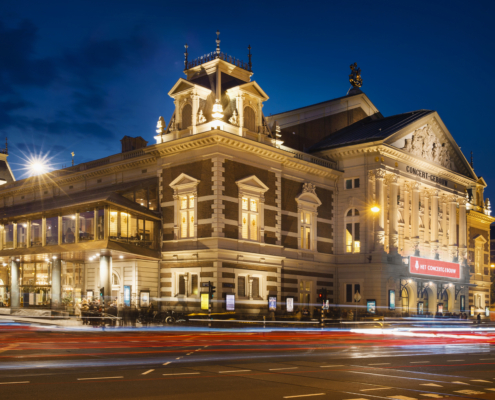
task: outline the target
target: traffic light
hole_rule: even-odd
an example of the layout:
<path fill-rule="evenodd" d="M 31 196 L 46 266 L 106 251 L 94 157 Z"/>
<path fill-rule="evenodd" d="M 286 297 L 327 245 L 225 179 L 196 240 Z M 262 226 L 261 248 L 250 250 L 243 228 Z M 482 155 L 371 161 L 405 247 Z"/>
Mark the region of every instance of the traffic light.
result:
<path fill-rule="evenodd" d="M 321 301 L 323 305 L 327 299 L 327 290 L 326 288 L 322 288 L 317 291 L 318 296 L 318 300 L 319 302 Z"/>
<path fill-rule="evenodd" d="M 213 299 L 214 297 L 215 292 L 216 294 L 216 288 L 217 287 L 213 286 L 212 282 L 209 282 L 209 290 L 210 298 Z"/>

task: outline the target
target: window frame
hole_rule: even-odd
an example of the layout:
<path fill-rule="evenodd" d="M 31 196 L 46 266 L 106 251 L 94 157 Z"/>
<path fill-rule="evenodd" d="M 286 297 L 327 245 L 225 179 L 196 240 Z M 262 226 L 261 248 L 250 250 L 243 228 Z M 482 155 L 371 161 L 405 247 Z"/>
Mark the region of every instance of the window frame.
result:
<path fill-rule="evenodd" d="M 360 183 L 360 177 L 351 177 L 347 178 L 344 178 L 343 182 L 344 188 L 344 190 L 349 190 L 356 189 L 361 187 Z M 347 188 L 347 182 L 350 181 L 351 181 L 351 188 Z M 358 181 L 358 185 L 356 187 L 356 180 Z"/>
<path fill-rule="evenodd" d="M 182 172 L 178 177 L 173 180 L 169 185 L 174 191 L 174 240 L 192 240 L 197 239 L 197 234 L 198 220 L 197 216 L 198 202 L 197 187 L 200 181 Z M 188 195 L 188 210 L 190 209 L 189 196 L 194 196 L 194 218 L 193 235 L 190 235 L 189 223 L 188 226 L 188 236 L 184 237 L 181 237 L 181 198 Z M 189 220 L 189 213 L 188 218 Z"/>
<path fill-rule="evenodd" d="M 343 288 L 342 292 L 344 297 L 342 303 L 347 304 L 363 304 L 362 302 L 364 298 L 363 293 L 363 284 L 360 282 L 344 282 L 343 284 Z M 354 297 L 356 293 L 356 286 L 359 286 L 359 294 L 361 295 L 361 299 L 359 303 L 354 302 Z M 350 285 L 352 291 L 351 296 L 351 300 L 349 303 L 347 300 L 347 289 L 348 285 Z"/>
<path fill-rule="evenodd" d="M 362 240 L 361 237 L 361 223 L 360 219 L 361 213 L 356 207 L 351 207 L 346 210 L 344 216 L 344 254 L 357 254 L 361 253 L 362 246 L 361 245 Z M 347 227 L 350 223 L 352 225 L 352 229 L 351 236 L 352 236 L 351 251 L 348 251 L 347 236 L 348 231 Z M 356 240 L 356 224 L 359 224 L 359 240 Z M 354 243 L 359 242 L 359 248 L 356 252 L 356 247 Z M 352 215 L 348 216 L 349 211 L 352 211 Z M 357 215 L 355 214 L 357 210 Z"/>
<path fill-rule="evenodd" d="M 298 206 L 297 226 L 298 231 L 297 235 L 298 249 L 311 252 L 317 252 L 317 218 L 318 214 L 317 209 L 322 203 L 316 194 L 316 186 L 313 184 L 308 182 L 303 185 L 302 193 L 297 196 L 295 200 Z M 309 249 L 303 247 L 303 243 L 306 243 L 303 238 L 303 232 L 306 227 L 310 227 L 310 238 Z M 310 224 L 301 222 L 301 216 L 303 215 L 310 214 Z"/>
<path fill-rule="evenodd" d="M 264 193 L 270 189 L 261 180 L 254 175 L 236 181 L 238 188 L 238 239 L 243 241 L 257 243 L 264 243 Z M 248 232 L 248 238 L 243 238 L 242 234 L 243 220 L 243 213 L 247 212 L 242 208 L 243 198 L 253 199 L 257 200 L 257 214 L 258 218 L 257 227 L 257 240 L 250 239 L 251 235 Z M 248 213 L 255 213 L 250 210 L 250 200 L 248 200 Z M 248 216 L 248 224 L 250 220 Z"/>

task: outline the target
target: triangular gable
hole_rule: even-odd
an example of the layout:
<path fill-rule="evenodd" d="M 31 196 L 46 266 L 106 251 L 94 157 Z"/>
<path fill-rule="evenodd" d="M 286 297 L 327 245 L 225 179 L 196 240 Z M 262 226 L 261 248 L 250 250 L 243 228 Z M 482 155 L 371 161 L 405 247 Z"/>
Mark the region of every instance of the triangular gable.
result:
<path fill-rule="evenodd" d="M 192 177 L 184 173 L 182 173 L 168 185 L 176 191 L 187 189 L 194 189 L 200 182 L 199 180 Z"/>
<path fill-rule="evenodd" d="M 269 99 L 267 95 L 255 81 L 254 81 L 241 85 L 238 87 L 239 89 L 252 94 L 263 99 L 265 101 Z"/>
<path fill-rule="evenodd" d="M 248 191 L 260 193 L 264 193 L 270 189 L 258 178 L 254 175 L 252 175 L 245 178 L 236 181 L 236 183 L 240 189 L 246 190 Z"/>
<path fill-rule="evenodd" d="M 413 123 L 402 128 L 385 139 L 384 143 L 389 144 L 409 154 L 451 170 L 458 172 L 470 178 L 477 179 L 476 175 L 459 147 L 441 119 L 436 111 L 419 119 Z"/>
<path fill-rule="evenodd" d="M 201 94 L 207 95 L 212 92 L 211 91 L 211 90 L 199 85 L 193 83 L 186 80 L 182 78 L 179 78 L 179 79 L 169 92 L 168 91 L 169 96 L 173 98 L 178 94 L 185 91 L 194 89 L 199 93 L 203 93 Z"/>
<path fill-rule="evenodd" d="M 479 242 L 480 242 L 484 245 L 487 241 L 483 236 L 484 235 L 477 235 L 473 237 L 474 241 Z"/>
<path fill-rule="evenodd" d="M 477 183 L 485 187 L 487 186 L 487 184 L 483 177 L 479 177 L 479 180 L 478 178 Z"/>

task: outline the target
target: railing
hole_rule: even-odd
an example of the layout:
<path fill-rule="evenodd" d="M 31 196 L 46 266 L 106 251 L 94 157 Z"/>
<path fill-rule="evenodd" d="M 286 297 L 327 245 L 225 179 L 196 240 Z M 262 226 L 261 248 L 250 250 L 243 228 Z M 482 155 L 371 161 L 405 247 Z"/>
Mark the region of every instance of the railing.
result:
<path fill-rule="evenodd" d="M 335 161 L 319 158 L 306 153 L 296 151 L 292 149 L 288 149 L 287 147 L 284 147 L 284 150 L 286 150 L 294 154 L 294 157 L 298 159 L 302 160 L 319 165 L 325 167 L 333 169 L 337 169 L 337 164 Z"/>
<path fill-rule="evenodd" d="M 235 58 L 222 52 L 218 55 L 215 51 L 210 53 L 206 54 L 195 59 L 187 63 L 187 69 L 197 66 L 216 59 L 220 59 L 241 68 L 246 70 L 252 72 L 251 66 L 247 63 L 241 60 Z"/>

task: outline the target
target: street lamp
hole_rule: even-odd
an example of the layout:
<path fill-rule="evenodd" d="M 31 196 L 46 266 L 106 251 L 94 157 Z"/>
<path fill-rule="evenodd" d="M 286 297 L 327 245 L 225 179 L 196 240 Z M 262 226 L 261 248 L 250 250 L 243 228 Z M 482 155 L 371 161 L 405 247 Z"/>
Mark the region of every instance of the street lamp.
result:
<path fill-rule="evenodd" d="M 371 207 L 371 211 L 373 214 L 373 234 L 372 238 L 373 242 L 373 250 L 375 250 L 375 216 L 380 210 L 380 208 L 376 204 Z"/>

